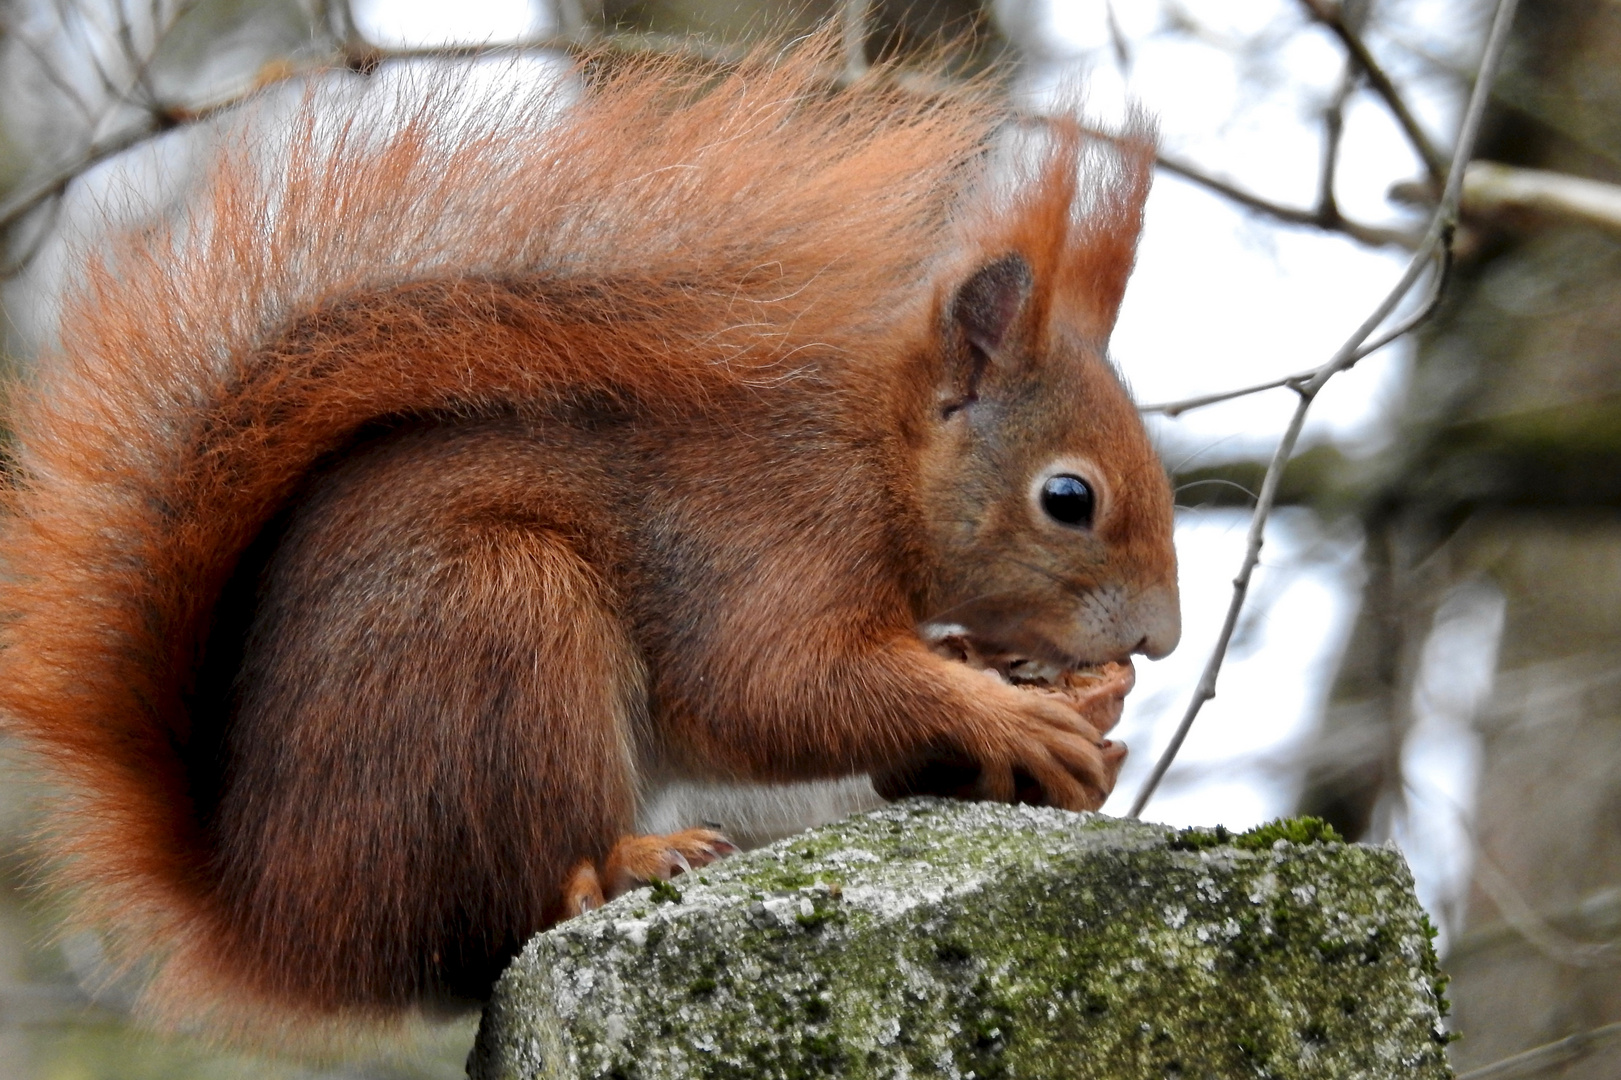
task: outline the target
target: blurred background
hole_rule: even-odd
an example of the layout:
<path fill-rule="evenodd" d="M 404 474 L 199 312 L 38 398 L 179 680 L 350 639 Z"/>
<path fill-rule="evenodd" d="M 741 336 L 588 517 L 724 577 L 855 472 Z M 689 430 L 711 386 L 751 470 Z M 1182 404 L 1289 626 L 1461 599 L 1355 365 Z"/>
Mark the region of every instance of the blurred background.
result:
<path fill-rule="evenodd" d="M 1283 813 L 1317 813 L 1351 838 L 1401 845 L 1437 927 L 1454 999 L 1454 1061 L 1461 1072 L 1595 1030 L 1500 1076 L 1621 1077 L 1621 917 L 1621 186 L 1621 4 L 1614 0 L 1523 0 L 1476 157 L 1507 167 L 1470 173 L 1454 272 L 1438 312 L 1424 327 L 1338 377 L 1316 402 L 1268 527 L 1259 570 L 1213 700 L 1143 816 L 1156 821 L 1244 828 Z M 415 65 L 464 65 L 471 85 L 567 77 L 570 48 L 686 52 L 725 62 L 752 41 L 839 20 L 847 41 L 843 78 L 889 77 L 945 50 L 955 77 L 988 71 L 1033 110 L 1078 82 L 1104 121 L 1136 100 L 1159 117 L 1164 148 L 1138 264 L 1113 353 L 1147 411 L 1178 491 L 1185 641 L 1173 657 L 1143 666 L 1120 733 L 1134 751 L 1108 812 L 1123 813 L 1179 719 L 1219 629 L 1264 469 L 1296 401 L 1284 387 L 1184 411 L 1176 403 L 1276 380 L 1323 363 L 1401 274 L 1437 193 L 1491 14 L 1486 0 L 462 0 L 2 0 L 0 28 L 0 278 L 4 363 L 25 368 L 50 347 L 58 297 L 84 244 L 182 203 L 196 164 L 245 98 L 296 94 L 303 79 L 344 80 L 388 94 Z M 128 1023 L 129 986 L 98 981 L 95 937 L 49 938 L 49 904 L 28 891 L 29 777 L 0 750 L 0 1076 L 31 1080 L 169 1077 L 451 1077 L 460 1075 L 473 1021 L 435 1027 L 321 1066 L 277 1062 L 142 1033 Z"/>

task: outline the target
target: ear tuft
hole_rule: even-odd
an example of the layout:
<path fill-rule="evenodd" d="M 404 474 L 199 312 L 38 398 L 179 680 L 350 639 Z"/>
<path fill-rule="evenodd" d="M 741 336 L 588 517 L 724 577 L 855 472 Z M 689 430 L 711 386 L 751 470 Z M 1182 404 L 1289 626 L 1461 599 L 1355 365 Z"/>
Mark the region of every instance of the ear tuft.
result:
<path fill-rule="evenodd" d="M 1034 279 L 1030 265 L 1021 254 L 1006 255 L 982 266 L 959 287 L 952 303 L 952 318 L 966 340 L 988 357 L 998 350 L 1017 321 L 1032 290 Z"/>

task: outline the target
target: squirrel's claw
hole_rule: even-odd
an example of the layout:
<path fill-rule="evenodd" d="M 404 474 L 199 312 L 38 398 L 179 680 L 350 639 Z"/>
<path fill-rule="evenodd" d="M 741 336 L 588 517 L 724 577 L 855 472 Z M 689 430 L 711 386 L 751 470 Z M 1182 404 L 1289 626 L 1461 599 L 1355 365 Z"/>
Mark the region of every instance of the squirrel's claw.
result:
<path fill-rule="evenodd" d="M 607 883 L 607 896 L 611 898 L 653 881 L 669 879 L 737 852 L 739 848 L 718 832 L 704 827 L 664 835 L 630 836 L 622 838 L 609 853 L 603 864 L 603 878 Z"/>
<path fill-rule="evenodd" d="M 605 899 L 596 867 L 586 859 L 577 864 L 570 873 L 564 888 L 564 918 L 572 918 L 602 906 Z"/>
<path fill-rule="evenodd" d="M 607 900 L 653 881 L 663 881 L 738 852 L 740 848 L 714 829 L 698 828 L 665 835 L 626 836 L 616 843 L 602 862 L 601 869 L 589 860 L 583 860 L 571 870 L 564 887 L 564 918 L 572 918 L 602 906 Z"/>

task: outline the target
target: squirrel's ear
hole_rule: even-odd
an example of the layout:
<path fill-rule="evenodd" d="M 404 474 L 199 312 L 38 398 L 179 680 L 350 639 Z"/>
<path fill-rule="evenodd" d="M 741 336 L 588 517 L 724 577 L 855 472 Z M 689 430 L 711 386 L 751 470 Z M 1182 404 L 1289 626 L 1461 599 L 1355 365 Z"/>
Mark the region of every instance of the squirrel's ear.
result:
<path fill-rule="evenodd" d="M 1009 254 L 981 267 L 959 287 L 953 299 L 951 311 L 953 321 L 966 342 L 989 356 L 999 349 L 1018 320 L 1033 285 L 1033 274 L 1027 261 L 1020 254 Z"/>
<path fill-rule="evenodd" d="M 1014 252 L 982 265 L 959 286 L 951 298 L 946 319 L 947 354 L 947 415 L 976 400 L 981 376 L 1006 343 L 1022 338 L 1019 331 L 1035 283 L 1032 269 L 1023 256 Z"/>

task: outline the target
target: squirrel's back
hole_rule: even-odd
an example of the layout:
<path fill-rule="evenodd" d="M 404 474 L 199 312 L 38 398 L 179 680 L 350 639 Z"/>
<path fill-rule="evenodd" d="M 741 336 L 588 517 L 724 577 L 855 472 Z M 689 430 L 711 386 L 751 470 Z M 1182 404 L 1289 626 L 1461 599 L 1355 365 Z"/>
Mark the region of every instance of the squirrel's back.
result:
<path fill-rule="evenodd" d="M 1047 220 L 1071 225 L 1074 169 L 1062 183 L 1035 168 L 1030 191 L 998 196 L 984 181 L 992 148 L 1011 117 L 982 91 L 922 97 L 875 81 L 829 90 L 826 41 L 722 75 L 655 59 L 579 69 L 580 100 L 568 81 L 473 108 L 433 78 L 380 115 L 364 96 L 312 91 L 282 135 L 237 136 L 201 184 L 198 205 L 182 222 L 120 239 L 90 266 L 61 319 L 60 345 L 12 395 L 16 448 L 0 554 L 0 715 L 47 769 L 56 793 L 45 826 L 53 875 L 74 897 L 77 918 L 111 930 L 118 955 L 160 958 L 159 998 L 177 1013 L 217 994 L 277 995 L 244 979 L 222 916 L 228 866 L 192 746 L 211 746 L 218 723 L 203 661 L 218 630 L 218 607 L 254 546 L 316 473 L 377 429 L 411 420 L 544 414 L 593 402 L 669 422 L 839 368 L 842 401 L 892 376 L 865 368 L 917 345 L 937 315 L 933 268 L 964 263 Z M 1115 194 L 1118 220 L 1097 229 L 1088 256 L 1112 267 L 1130 260 L 1143 184 L 1140 160 Z M 333 990 L 319 1007 L 387 998 Z"/>

